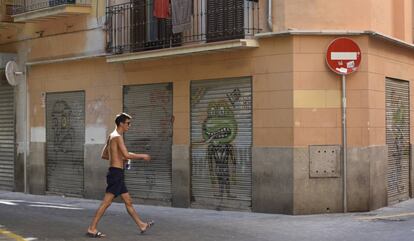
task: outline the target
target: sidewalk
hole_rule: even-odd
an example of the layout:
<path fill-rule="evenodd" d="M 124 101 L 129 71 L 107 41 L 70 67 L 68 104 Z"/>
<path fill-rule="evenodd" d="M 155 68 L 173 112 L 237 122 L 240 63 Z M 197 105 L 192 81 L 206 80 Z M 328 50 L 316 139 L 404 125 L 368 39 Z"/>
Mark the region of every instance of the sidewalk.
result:
<path fill-rule="evenodd" d="M 37 239 L 32 239 L 30 238 L 26 239 L 20 236 L 5 229 L 4 228 L 1 224 L 0 226 L 0 241 L 28 241 L 35 240 Z"/>
<path fill-rule="evenodd" d="M 130 240 L 185 241 L 189 240 L 206 241 L 216 240 L 225 241 L 250 241 L 254 240 L 263 241 L 320 241 L 324 240 L 329 241 L 357 240 L 366 241 L 414 240 L 414 199 L 396 205 L 367 213 L 344 213 L 298 216 L 241 212 L 218 211 L 195 209 L 188 209 L 152 206 L 134 205 L 144 220 L 153 219 L 157 223 L 146 235 L 140 235 L 135 225 L 127 213 L 122 203 L 114 203 L 108 210 L 98 227 L 100 231 L 108 235 L 104 240 L 126 241 Z M 101 201 L 53 196 L 37 196 L 18 193 L 0 192 L 0 225 L 13 232 L 23 237 L 34 237 L 38 240 L 92 240 L 85 237 L 85 231 Z"/>

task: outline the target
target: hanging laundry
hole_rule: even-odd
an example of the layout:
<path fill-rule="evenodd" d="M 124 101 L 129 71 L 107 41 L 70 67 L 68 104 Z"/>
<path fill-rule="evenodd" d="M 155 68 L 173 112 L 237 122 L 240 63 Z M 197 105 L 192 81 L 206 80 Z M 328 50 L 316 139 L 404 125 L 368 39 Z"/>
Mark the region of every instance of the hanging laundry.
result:
<path fill-rule="evenodd" d="M 154 12 L 153 10 L 154 17 L 162 19 L 169 18 L 170 16 L 170 5 L 169 0 L 154 0 Z"/>
<path fill-rule="evenodd" d="M 191 29 L 191 18 L 193 14 L 193 0 L 171 0 L 172 10 L 172 20 L 173 30 L 172 28 L 173 33 L 179 33 Z"/>

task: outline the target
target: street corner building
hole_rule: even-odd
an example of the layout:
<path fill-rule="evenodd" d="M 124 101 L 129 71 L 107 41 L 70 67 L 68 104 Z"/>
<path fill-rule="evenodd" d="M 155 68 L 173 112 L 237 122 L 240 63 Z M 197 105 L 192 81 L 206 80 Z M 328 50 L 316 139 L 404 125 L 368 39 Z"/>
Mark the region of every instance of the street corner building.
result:
<path fill-rule="evenodd" d="M 114 126 L 113 117 L 122 110 L 134 117 L 130 130 L 124 137 L 129 151 L 151 154 L 152 162 L 135 161 L 126 173 L 126 183 L 133 198 L 142 204 L 161 205 L 176 207 L 292 214 L 368 211 L 411 198 L 414 190 L 412 147 L 414 108 L 414 0 L 324 1 L 320 0 L 67 0 L 1 0 L 0 26 L 0 190 L 46 195 L 61 195 L 95 199 L 103 198 L 108 162 L 100 159 L 101 150 Z M 348 38 L 359 45 L 361 62 L 357 71 L 346 76 L 346 101 L 342 100 L 341 76 L 331 71 L 326 62 L 327 48 L 336 38 Z M 342 108 L 346 107 L 346 125 L 343 126 Z"/>

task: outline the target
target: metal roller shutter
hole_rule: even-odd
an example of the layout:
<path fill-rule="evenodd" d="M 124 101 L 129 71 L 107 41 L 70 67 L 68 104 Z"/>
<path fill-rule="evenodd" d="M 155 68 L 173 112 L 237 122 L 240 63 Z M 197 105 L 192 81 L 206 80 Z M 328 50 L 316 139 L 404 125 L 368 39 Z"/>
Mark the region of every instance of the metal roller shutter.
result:
<path fill-rule="evenodd" d="M 124 111 L 132 116 L 132 124 L 129 130 L 125 135 L 125 142 L 129 151 L 137 153 L 146 153 L 151 155 L 152 159 L 149 163 L 141 160 L 132 162 L 131 169 L 126 171 L 126 183 L 129 191 L 132 197 L 150 200 L 156 200 L 165 203 L 171 204 L 172 194 L 171 195 L 172 150 L 172 83 L 157 84 L 130 86 L 124 86 Z"/>
<path fill-rule="evenodd" d="M 192 207 L 201 207 L 221 209 L 251 210 L 252 180 L 252 163 L 251 158 L 252 136 L 252 121 L 251 82 L 250 78 L 238 78 L 234 79 L 199 81 L 193 81 L 191 87 L 191 149 L 192 173 L 191 177 L 192 195 Z"/>
<path fill-rule="evenodd" d="M 15 118 L 14 95 L 14 90 L 12 86 L 8 85 L 5 80 L 1 80 L 0 83 L 0 190 L 10 191 L 14 191 L 14 173 L 15 151 Z M 4 72 L 0 72 L 1 76 L 4 76 Z"/>
<path fill-rule="evenodd" d="M 69 196 L 82 197 L 84 189 L 84 154 L 85 132 L 85 109 L 84 105 L 85 101 L 84 92 L 63 92 L 61 93 L 48 93 L 46 97 L 46 144 L 47 158 L 46 162 L 47 172 L 47 193 L 52 194 L 61 194 Z"/>
<path fill-rule="evenodd" d="M 409 174 L 410 144 L 410 118 L 409 87 L 409 82 L 391 79 L 386 79 L 386 141 L 388 149 L 388 171 L 387 175 L 388 189 L 388 203 L 391 204 L 400 201 L 405 200 L 409 198 Z"/>

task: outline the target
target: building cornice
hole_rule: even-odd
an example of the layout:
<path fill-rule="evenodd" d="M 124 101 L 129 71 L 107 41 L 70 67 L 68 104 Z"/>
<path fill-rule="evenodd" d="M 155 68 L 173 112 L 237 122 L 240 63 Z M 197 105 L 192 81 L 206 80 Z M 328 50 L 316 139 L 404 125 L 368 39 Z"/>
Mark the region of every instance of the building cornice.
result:
<path fill-rule="evenodd" d="M 308 35 L 306 36 L 312 35 L 317 36 L 315 35 L 328 36 L 332 35 L 343 36 L 353 36 L 368 35 L 368 36 L 384 40 L 405 48 L 414 49 L 414 44 L 406 42 L 396 38 L 377 32 L 373 31 L 343 30 L 285 30 L 287 31 L 273 32 L 268 32 L 256 34 L 255 37 L 259 39 L 261 38 L 265 38 L 281 36 Z"/>
<path fill-rule="evenodd" d="M 308 36 L 359 36 L 366 35 L 375 38 L 387 41 L 396 45 L 414 50 L 414 45 L 401 40 L 378 32 L 372 31 L 358 31 L 336 30 L 286 30 L 288 31 L 272 32 L 268 32 L 256 34 L 255 37 L 256 39 L 267 38 L 282 36 L 293 36 L 297 35 Z M 119 57 L 120 56 L 112 56 L 107 53 L 96 53 L 92 54 L 89 54 L 77 56 L 71 56 L 58 58 L 44 59 L 29 61 L 25 64 L 28 66 L 31 66 L 63 62 L 83 60 L 87 59 L 96 58 L 106 57 L 108 62 L 112 62 L 111 59 Z M 175 49 L 172 50 L 176 51 Z"/>
<path fill-rule="evenodd" d="M 73 56 L 63 57 L 46 59 L 36 60 L 29 61 L 25 63 L 27 67 L 28 66 L 32 66 L 49 64 L 67 62 L 78 61 L 83 60 L 97 58 L 102 58 L 107 56 L 107 54 L 105 53 L 99 53 L 95 54 L 83 55 Z"/>

